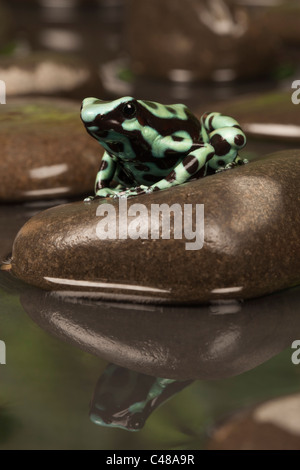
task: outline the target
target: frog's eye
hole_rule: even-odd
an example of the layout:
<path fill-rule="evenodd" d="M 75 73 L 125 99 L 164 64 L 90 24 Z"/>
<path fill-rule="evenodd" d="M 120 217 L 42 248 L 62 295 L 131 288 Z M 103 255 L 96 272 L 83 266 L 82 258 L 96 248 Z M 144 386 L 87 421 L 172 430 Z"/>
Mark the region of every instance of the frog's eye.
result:
<path fill-rule="evenodd" d="M 125 104 L 122 110 L 123 114 L 125 118 L 129 119 L 134 117 L 136 113 L 136 108 L 134 104 L 130 102 L 129 102 Z"/>

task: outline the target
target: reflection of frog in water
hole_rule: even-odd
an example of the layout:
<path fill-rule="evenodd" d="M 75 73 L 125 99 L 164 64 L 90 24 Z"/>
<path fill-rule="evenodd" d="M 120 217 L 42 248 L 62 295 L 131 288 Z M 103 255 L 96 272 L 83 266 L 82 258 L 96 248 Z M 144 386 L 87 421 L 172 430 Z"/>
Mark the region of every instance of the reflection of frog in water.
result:
<path fill-rule="evenodd" d="M 191 381 L 187 381 L 181 382 L 170 379 L 157 378 L 131 371 L 121 367 L 110 364 L 106 369 L 97 384 L 90 410 L 90 418 L 96 424 L 103 426 L 116 427 L 132 431 L 138 431 L 144 426 L 145 422 L 149 416 L 157 407 L 191 383 Z"/>
<path fill-rule="evenodd" d="M 82 103 L 81 118 L 89 134 L 98 140 L 105 150 L 95 184 L 95 196 L 100 197 L 125 197 L 165 189 L 188 181 L 193 178 L 198 178 L 248 162 L 238 157 L 238 152 L 246 143 L 246 138 L 237 121 L 232 118 L 216 112 L 203 114 L 200 122 L 184 104 L 166 105 L 148 101 L 137 100 L 131 97 L 124 97 L 113 101 L 108 102 L 93 98 L 86 98 Z M 116 188 L 110 187 L 112 179 L 119 184 Z M 93 200 L 92 196 L 86 200 Z"/>

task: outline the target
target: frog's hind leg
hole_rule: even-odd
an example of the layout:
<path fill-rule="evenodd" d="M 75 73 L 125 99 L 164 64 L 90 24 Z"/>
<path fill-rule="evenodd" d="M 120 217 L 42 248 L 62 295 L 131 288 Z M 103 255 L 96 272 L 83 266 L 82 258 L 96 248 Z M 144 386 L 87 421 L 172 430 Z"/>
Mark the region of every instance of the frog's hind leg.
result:
<path fill-rule="evenodd" d="M 246 163 L 248 162 L 243 160 L 239 157 L 238 153 L 244 146 L 246 142 L 246 138 L 242 132 L 242 131 L 236 128 L 224 127 L 226 128 L 221 128 L 214 131 L 210 134 L 210 142 L 213 147 L 215 151 L 215 156 L 209 161 L 209 167 L 216 171 L 232 168 L 235 166 Z"/>
<path fill-rule="evenodd" d="M 116 159 L 111 155 L 107 152 L 104 152 L 99 170 L 96 177 L 95 184 L 95 196 L 90 196 L 84 199 L 85 202 L 89 202 L 96 198 L 100 198 L 111 197 L 115 192 L 109 187 L 114 175 L 117 165 Z"/>
<path fill-rule="evenodd" d="M 203 144 L 190 152 L 168 175 L 163 179 L 152 185 L 149 189 L 151 191 L 166 189 L 172 186 L 178 185 L 186 182 L 193 178 L 198 178 L 202 177 L 206 175 L 206 170 L 208 162 L 212 159 L 215 154 L 214 148 L 211 144 L 207 143 Z"/>
<path fill-rule="evenodd" d="M 201 117 L 202 129 L 202 137 L 205 142 L 207 141 L 214 147 L 215 155 L 209 162 L 209 167 L 215 171 L 221 171 L 242 164 L 247 163 L 247 160 L 243 160 L 238 156 L 238 152 L 246 145 L 246 137 L 237 121 L 231 117 L 222 115 L 223 114 L 215 112 L 213 113 L 206 113 Z"/>
<path fill-rule="evenodd" d="M 167 189 L 173 186 L 182 184 L 193 178 L 200 178 L 206 175 L 208 162 L 212 159 L 215 153 L 213 146 L 207 143 L 208 144 L 200 144 L 184 157 L 182 161 L 176 165 L 174 169 L 164 178 L 148 187 L 144 186 L 140 186 L 135 188 L 119 192 L 118 197 L 130 197 L 138 194 L 149 193 L 155 191 Z"/>

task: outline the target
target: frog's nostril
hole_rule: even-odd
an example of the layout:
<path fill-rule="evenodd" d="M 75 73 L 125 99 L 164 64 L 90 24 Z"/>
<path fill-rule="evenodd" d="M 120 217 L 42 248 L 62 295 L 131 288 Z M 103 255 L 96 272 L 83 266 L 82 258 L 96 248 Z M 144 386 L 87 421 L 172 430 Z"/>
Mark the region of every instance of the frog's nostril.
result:
<path fill-rule="evenodd" d="M 84 104 L 80 114 L 81 116 L 82 121 L 86 124 L 84 125 L 91 125 L 99 114 L 96 112 L 93 106 L 84 106 Z"/>
<path fill-rule="evenodd" d="M 83 107 L 94 104 L 97 100 L 98 102 L 97 98 L 91 97 L 87 97 L 89 98 L 85 98 L 82 102 L 82 107 Z"/>

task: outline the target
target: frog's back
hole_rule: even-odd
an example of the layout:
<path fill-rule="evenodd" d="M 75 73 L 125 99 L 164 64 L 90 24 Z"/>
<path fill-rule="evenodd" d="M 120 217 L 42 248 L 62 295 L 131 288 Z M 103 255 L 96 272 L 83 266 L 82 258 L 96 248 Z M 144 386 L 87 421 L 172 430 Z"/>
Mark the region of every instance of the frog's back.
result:
<path fill-rule="evenodd" d="M 201 134 L 201 125 L 199 121 L 192 113 L 186 105 L 182 104 L 177 104 L 165 105 L 155 102 L 149 101 L 137 100 L 139 107 L 139 118 L 140 124 L 147 125 L 155 129 L 157 129 L 162 137 L 178 133 L 178 139 L 180 139 L 180 132 L 189 137 L 194 142 L 199 142 Z"/>

